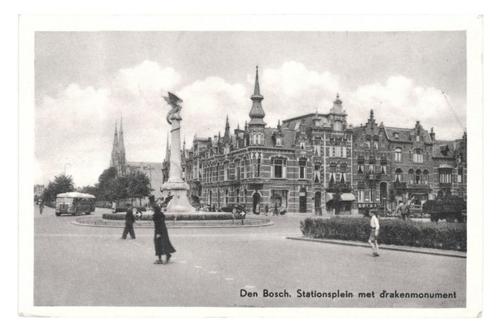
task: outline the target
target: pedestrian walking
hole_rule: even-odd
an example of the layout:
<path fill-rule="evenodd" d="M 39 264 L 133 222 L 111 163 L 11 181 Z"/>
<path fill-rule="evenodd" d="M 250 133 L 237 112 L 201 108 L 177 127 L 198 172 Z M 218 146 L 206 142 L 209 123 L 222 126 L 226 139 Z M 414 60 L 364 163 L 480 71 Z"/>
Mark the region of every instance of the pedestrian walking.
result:
<path fill-rule="evenodd" d="M 153 218 L 154 224 L 154 241 L 155 253 L 158 258 L 153 264 L 163 264 L 162 255 L 166 255 L 166 261 L 163 263 L 165 264 L 169 262 L 172 253 L 176 252 L 175 248 L 172 245 L 169 238 L 168 232 L 165 221 L 165 216 L 158 205 L 154 205 L 154 210 Z"/>
<path fill-rule="evenodd" d="M 371 246 L 373 251 L 373 256 L 375 257 L 379 256 L 378 249 L 378 243 L 377 241 L 380 227 L 378 218 L 377 213 L 375 210 L 370 210 L 369 214 L 371 218 L 370 219 L 370 225 L 371 229 L 370 236 L 368 240 L 368 242 Z"/>
<path fill-rule="evenodd" d="M 269 211 L 269 207 L 268 204 L 266 204 L 264 210 L 265 216 L 268 216 Z"/>
<path fill-rule="evenodd" d="M 135 234 L 133 225 L 135 221 L 135 216 L 132 209 L 131 204 L 127 204 L 127 211 L 125 217 L 125 226 L 121 239 L 126 239 L 129 232 L 131 239 L 135 239 Z"/>
<path fill-rule="evenodd" d="M 42 215 L 44 207 L 44 203 L 42 199 L 40 202 L 39 200 L 39 214 Z"/>

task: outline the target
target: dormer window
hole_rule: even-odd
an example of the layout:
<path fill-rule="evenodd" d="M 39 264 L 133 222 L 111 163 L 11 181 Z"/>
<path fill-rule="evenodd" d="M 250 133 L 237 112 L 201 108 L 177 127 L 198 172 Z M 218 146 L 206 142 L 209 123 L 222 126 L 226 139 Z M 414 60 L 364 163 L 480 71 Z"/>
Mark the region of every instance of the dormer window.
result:
<path fill-rule="evenodd" d="M 306 145 L 305 147 L 305 142 L 300 142 L 300 148 L 301 150 L 305 150 L 305 149 Z"/>
<path fill-rule="evenodd" d="M 418 134 L 416 137 L 416 141 L 419 142 L 420 142 L 420 137 Z"/>
<path fill-rule="evenodd" d="M 277 137 L 276 140 L 276 146 L 282 146 L 282 139 L 281 137 Z"/>
<path fill-rule="evenodd" d="M 395 139 L 399 139 L 399 133 L 398 132 L 394 132 L 394 134 L 393 134 Z"/>

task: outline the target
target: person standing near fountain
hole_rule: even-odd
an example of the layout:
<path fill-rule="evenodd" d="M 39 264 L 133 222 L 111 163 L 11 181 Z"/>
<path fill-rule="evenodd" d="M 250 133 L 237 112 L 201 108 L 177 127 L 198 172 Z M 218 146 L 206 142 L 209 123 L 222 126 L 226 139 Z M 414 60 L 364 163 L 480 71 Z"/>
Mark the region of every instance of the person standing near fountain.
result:
<path fill-rule="evenodd" d="M 158 258 L 153 264 L 163 264 L 162 255 L 166 255 L 166 261 L 163 263 L 165 264 L 169 262 L 172 253 L 176 252 L 170 241 L 168 231 L 165 222 L 165 216 L 158 205 L 153 205 L 154 212 L 153 216 L 154 226 L 154 241 L 155 253 Z"/>

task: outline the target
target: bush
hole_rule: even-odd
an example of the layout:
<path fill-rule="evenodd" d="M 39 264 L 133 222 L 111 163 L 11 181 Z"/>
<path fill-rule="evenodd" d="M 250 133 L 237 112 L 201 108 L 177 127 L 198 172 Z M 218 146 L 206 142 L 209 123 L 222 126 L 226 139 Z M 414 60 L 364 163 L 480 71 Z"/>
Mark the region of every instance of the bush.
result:
<path fill-rule="evenodd" d="M 393 220 L 382 220 L 381 218 L 380 223 L 379 243 L 410 246 L 463 251 L 466 251 L 467 239 L 466 228 L 466 224 L 442 223 L 425 223 L 409 221 L 403 221 L 399 219 Z M 315 238 L 333 239 L 357 241 L 367 241 L 370 234 L 370 228 L 369 219 L 360 217 L 356 218 L 350 218 L 334 217 L 332 218 L 308 218 L 301 222 L 301 230 L 304 236 Z"/>

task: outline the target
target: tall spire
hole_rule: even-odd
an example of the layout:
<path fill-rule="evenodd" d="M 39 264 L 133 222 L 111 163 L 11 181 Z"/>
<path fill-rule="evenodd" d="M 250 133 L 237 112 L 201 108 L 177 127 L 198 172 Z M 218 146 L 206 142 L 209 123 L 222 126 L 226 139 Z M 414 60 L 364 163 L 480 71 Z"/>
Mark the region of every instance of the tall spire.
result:
<path fill-rule="evenodd" d="M 261 103 L 264 98 L 260 93 L 259 78 L 259 69 L 256 65 L 256 74 L 255 79 L 254 92 L 251 99 L 253 103 L 251 109 L 249 113 L 250 120 L 249 122 L 249 126 L 265 126 L 266 124 L 264 121 L 265 113 Z"/>
<path fill-rule="evenodd" d="M 256 71 L 255 82 L 254 91 L 253 95 L 257 96 L 261 96 L 260 92 L 259 79 L 259 68 L 260 67 L 256 66 Z"/>
<path fill-rule="evenodd" d="M 115 127 L 113 145 L 111 155 L 111 161 L 110 166 L 113 167 L 117 167 L 119 163 L 119 145 L 118 147 L 119 142 L 117 126 L 117 121 L 115 121 Z"/>
<path fill-rule="evenodd" d="M 123 119 L 121 114 L 120 122 L 120 126 L 119 135 L 118 145 L 119 161 L 121 169 L 121 172 L 124 172 L 125 168 L 126 160 L 126 155 L 124 141 L 123 123 Z"/>
<path fill-rule="evenodd" d="M 225 140 L 229 137 L 230 133 L 230 128 L 228 115 L 227 114 L 226 119 L 225 129 L 224 136 Z"/>

